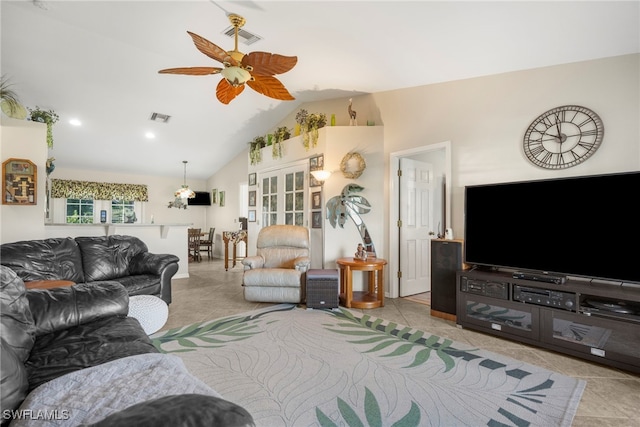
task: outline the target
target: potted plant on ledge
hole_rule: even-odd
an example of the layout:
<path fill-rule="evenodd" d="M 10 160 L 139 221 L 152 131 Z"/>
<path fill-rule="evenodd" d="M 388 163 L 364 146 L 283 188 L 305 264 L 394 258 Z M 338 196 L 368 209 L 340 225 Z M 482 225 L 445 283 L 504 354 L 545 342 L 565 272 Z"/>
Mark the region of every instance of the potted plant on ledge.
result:
<path fill-rule="evenodd" d="M 249 152 L 250 160 L 251 165 L 259 164 L 262 160 L 261 149 L 266 146 L 266 142 L 264 136 L 256 136 L 250 143 L 249 141 L 250 148 Z"/>
<path fill-rule="evenodd" d="M 296 115 L 296 121 L 300 126 L 303 139 L 303 144 L 306 150 L 316 146 L 318 137 L 318 129 L 324 127 L 326 124 L 326 115 L 323 113 L 308 113 L 306 109 L 301 109 Z"/>
<path fill-rule="evenodd" d="M 52 110 L 44 110 L 36 106 L 35 110 L 29 108 L 30 118 L 32 121 L 44 123 L 47 125 L 47 146 L 51 149 L 53 145 L 52 126 L 57 122 L 59 118 L 57 114 Z"/>
<path fill-rule="evenodd" d="M 283 157 L 282 144 L 283 142 L 291 137 L 291 131 L 285 126 L 277 128 L 274 134 L 274 142 L 272 148 L 272 155 L 274 159 L 281 158 Z"/>

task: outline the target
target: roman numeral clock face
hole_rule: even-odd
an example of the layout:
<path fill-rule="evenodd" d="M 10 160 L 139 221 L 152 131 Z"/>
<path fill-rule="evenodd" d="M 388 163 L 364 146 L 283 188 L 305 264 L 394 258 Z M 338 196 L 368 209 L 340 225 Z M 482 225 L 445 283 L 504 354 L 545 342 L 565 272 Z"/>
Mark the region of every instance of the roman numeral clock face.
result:
<path fill-rule="evenodd" d="M 526 131 L 523 142 L 524 153 L 529 161 L 540 167 L 548 169 L 562 169 L 571 167 L 583 162 L 593 154 L 599 147 L 603 139 L 604 127 L 600 117 L 590 109 L 581 106 L 569 105 L 554 108 L 544 113 L 534 120 Z"/>

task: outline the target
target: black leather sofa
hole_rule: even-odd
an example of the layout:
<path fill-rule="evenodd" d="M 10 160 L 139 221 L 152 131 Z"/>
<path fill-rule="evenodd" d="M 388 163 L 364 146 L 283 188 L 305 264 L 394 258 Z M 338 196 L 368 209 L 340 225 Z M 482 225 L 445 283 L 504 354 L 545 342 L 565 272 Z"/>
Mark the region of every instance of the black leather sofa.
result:
<path fill-rule="evenodd" d="M 13 427 L 52 425 L 43 422 L 43 415 L 56 417 L 57 425 L 92 425 L 104 427 L 128 425 L 149 426 L 253 425 L 252 417 L 246 410 L 224 399 L 212 389 L 190 374 L 177 356 L 159 353 L 136 319 L 127 316 L 129 295 L 120 282 L 101 281 L 51 289 L 26 289 L 24 283 L 11 268 L 0 266 L 0 316 L 1 424 Z"/>
<path fill-rule="evenodd" d="M 171 304 L 171 279 L 178 269 L 178 257 L 171 254 L 150 254 L 146 244 L 136 237 L 119 235 L 97 237 L 55 238 L 14 242 L 0 245 L 0 263 L 14 270 L 23 281 L 66 280 L 78 283 L 87 283 L 112 280 L 121 283 L 130 295 L 148 294 L 162 298 L 167 304 Z"/>

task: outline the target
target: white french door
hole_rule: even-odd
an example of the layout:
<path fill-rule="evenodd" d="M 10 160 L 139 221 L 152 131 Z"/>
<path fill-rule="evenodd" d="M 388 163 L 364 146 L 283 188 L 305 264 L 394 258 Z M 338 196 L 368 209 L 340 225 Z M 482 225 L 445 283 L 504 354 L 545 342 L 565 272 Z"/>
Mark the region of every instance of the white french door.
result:
<path fill-rule="evenodd" d="M 261 194 L 261 222 L 260 227 L 277 224 L 284 224 L 305 226 L 307 222 L 305 213 L 307 205 L 306 188 L 305 177 L 307 173 L 305 167 L 299 165 L 272 171 L 266 172 L 260 174 L 261 182 L 260 188 Z"/>

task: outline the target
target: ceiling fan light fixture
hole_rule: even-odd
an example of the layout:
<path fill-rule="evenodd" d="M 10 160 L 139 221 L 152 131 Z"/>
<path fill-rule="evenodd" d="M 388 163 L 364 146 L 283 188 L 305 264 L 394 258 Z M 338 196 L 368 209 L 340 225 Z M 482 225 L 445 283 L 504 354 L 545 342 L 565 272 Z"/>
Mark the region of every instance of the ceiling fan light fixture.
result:
<path fill-rule="evenodd" d="M 236 87 L 245 83 L 251 79 L 251 75 L 249 71 L 237 66 L 232 66 L 224 68 L 221 72 L 222 76 L 233 86 Z"/>

